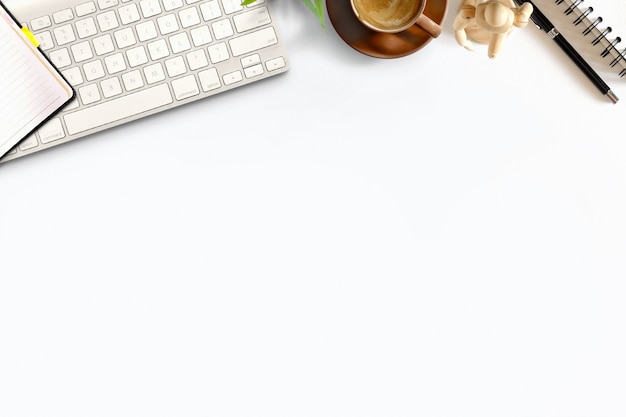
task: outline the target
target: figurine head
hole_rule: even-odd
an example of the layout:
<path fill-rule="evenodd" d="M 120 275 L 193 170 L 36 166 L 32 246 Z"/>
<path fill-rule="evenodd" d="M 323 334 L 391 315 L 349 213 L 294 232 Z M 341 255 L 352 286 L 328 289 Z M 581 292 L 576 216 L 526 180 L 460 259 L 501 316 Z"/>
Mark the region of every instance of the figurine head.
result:
<path fill-rule="evenodd" d="M 476 8 L 476 23 L 481 27 L 493 33 L 503 34 L 509 32 L 511 29 L 515 20 L 515 11 L 498 1 L 488 1 L 478 5 Z"/>

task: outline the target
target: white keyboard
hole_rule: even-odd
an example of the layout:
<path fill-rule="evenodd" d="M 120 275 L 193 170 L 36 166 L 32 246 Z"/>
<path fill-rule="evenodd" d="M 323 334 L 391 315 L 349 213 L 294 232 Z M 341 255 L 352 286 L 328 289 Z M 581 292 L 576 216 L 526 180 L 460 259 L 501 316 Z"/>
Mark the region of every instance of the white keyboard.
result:
<path fill-rule="evenodd" d="M 281 73 L 288 69 L 285 49 L 271 14 L 270 0 L 258 0 L 249 6 L 241 6 L 242 0 L 96 0 L 92 1 L 28 0 L 4 0 L 6 7 L 30 29 L 41 43 L 40 47 L 75 89 L 77 97 L 60 113 L 10 151 L 1 161 L 13 159 L 45 149 L 115 126 Z"/>

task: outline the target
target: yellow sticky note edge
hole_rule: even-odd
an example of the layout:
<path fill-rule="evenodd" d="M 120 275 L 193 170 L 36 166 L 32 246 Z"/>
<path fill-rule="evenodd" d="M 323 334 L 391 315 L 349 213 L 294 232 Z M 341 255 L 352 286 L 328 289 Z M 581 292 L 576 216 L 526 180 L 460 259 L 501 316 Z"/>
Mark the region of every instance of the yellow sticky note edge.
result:
<path fill-rule="evenodd" d="M 36 37 L 33 34 L 27 27 L 22 27 L 21 30 L 36 48 L 39 47 L 40 44 Z"/>

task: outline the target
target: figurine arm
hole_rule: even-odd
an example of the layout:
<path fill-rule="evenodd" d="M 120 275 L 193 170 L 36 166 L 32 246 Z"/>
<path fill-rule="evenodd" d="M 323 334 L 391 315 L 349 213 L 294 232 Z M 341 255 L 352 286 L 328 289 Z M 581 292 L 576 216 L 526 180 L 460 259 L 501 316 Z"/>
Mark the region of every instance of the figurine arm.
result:
<path fill-rule="evenodd" d="M 473 50 L 473 45 L 468 39 L 466 34 L 465 29 L 469 24 L 471 20 L 475 19 L 476 8 L 470 4 L 467 4 L 472 1 L 468 1 L 461 7 L 453 23 L 454 36 L 458 44 L 469 50 Z"/>
<path fill-rule="evenodd" d="M 528 24 L 530 16 L 533 11 L 533 7 L 531 3 L 526 2 L 521 5 L 516 11 L 514 24 L 516 27 L 523 28 Z"/>
<path fill-rule="evenodd" d="M 493 59 L 501 52 L 504 41 L 507 35 L 506 33 L 493 33 L 491 37 L 488 48 L 488 57 Z"/>

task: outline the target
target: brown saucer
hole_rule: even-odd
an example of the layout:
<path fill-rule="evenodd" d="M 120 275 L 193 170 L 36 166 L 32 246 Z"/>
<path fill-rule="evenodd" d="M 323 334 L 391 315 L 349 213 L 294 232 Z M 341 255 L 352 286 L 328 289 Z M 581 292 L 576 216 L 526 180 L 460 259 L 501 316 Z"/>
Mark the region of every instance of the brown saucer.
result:
<path fill-rule="evenodd" d="M 396 58 L 408 55 L 421 49 L 433 39 L 418 26 L 414 26 L 402 32 L 396 33 L 381 33 L 370 30 L 360 23 L 353 13 L 349 0 L 326 0 L 327 11 L 332 24 L 339 36 L 352 48 L 364 54 L 378 58 Z M 447 10 L 447 0 L 428 0 L 424 13 L 441 26 Z"/>

